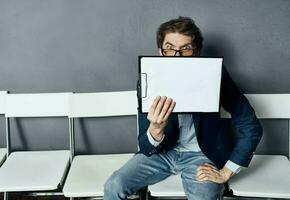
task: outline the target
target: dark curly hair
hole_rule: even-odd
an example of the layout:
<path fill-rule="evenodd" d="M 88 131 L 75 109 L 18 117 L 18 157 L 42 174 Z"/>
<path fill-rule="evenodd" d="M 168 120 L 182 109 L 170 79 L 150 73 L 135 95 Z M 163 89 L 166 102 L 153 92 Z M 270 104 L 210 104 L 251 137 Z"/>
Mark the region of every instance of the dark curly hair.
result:
<path fill-rule="evenodd" d="M 203 38 L 199 28 L 195 25 L 195 22 L 191 19 L 192 18 L 179 16 L 178 18 L 169 20 L 169 21 L 162 23 L 159 27 L 156 33 L 157 45 L 158 49 L 162 47 L 165 36 L 168 33 L 178 33 L 192 37 L 192 43 L 199 51 L 202 49 L 203 45 Z"/>

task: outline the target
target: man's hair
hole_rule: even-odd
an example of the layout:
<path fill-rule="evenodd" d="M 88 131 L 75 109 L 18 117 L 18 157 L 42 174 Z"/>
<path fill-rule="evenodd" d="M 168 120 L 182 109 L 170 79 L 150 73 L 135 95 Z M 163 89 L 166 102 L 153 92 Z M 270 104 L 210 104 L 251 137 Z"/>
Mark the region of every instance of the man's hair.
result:
<path fill-rule="evenodd" d="M 192 44 L 199 50 L 201 50 L 203 46 L 203 38 L 199 28 L 195 25 L 195 22 L 191 19 L 192 18 L 179 16 L 178 18 L 169 20 L 169 21 L 162 23 L 159 27 L 156 34 L 157 43 L 157 47 L 160 48 L 162 47 L 165 36 L 168 33 L 179 33 L 188 36 L 192 37 Z"/>

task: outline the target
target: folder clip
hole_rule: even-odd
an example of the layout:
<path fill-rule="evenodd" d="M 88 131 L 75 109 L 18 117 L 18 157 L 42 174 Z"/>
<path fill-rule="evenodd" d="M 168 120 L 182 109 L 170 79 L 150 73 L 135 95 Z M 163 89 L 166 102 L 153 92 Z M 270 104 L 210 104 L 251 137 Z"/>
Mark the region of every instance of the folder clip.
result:
<path fill-rule="evenodd" d="M 137 94 L 139 98 L 146 98 L 147 96 L 147 90 L 148 86 L 147 79 L 147 74 L 145 73 L 140 73 L 140 78 L 137 82 Z M 144 84 L 143 88 L 145 89 L 142 91 L 142 83 Z"/>

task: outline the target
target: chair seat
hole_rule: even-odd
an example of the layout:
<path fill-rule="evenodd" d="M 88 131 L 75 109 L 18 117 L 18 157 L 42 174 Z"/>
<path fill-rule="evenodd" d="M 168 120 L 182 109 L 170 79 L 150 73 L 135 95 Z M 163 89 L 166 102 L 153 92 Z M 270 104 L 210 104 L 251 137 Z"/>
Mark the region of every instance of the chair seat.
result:
<path fill-rule="evenodd" d="M 148 189 L 150 192 L 152 197 L 186 197 L 182 184 L 182 180 L 181 179 L 180 174 L 176 175 L 172 175 L 160 182 L 149 186 Z"/>
<path fill-rule="evenodd" d="M 6 157 L 6 149 L 4 148 L 0 148 L 0 167 L 2 165 Z"/>
<path fill-rule="evenodd" d="M 104 191 L 104 185 L 106 181 L 111 175 L 115 171 L 125 164 L 134 154 L 116 154 L 112 155 L 89 155 L 75 156 L 72 163 L 70 170 L 63 189 L 64 195 L 67 197 L 102 197 L 104 194 L 103 189 Z"/>
<path fill-rule="evenodd" d="M 236 176 L 235 176 L 230 180 L 229 185 L 230 189 L 232 190 L 234 195 L 238 196 L 255 197 L 281 198 L 290 198 L 290 162 L 286 156 L 274 155 L 254 155 L 252 160 L 248 169 L 243 170 Z"/>
<path fill-rule="evenodd" d="M 67 169 L 69 165 L 70 152 L 65 150 L 64 151 L 36 151 L 14 152 L 9 155 L 8 158 L 0 169 L 0 192 L 6 192 L 29 191 L 36 191 L 53 190 L 57 189 L 59 185 L 63 182 Z"/>

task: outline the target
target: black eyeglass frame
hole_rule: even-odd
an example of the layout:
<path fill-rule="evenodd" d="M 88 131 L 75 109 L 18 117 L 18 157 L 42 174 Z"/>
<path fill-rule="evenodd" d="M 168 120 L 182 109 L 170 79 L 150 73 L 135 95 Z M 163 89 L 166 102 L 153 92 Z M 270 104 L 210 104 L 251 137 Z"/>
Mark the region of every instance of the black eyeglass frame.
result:
<path fill-rule="evenodd" d="M 194 55 L 194 54 L 196 50 L 197 49 L 182 49 L 178 50 L 172 49 L 163 49 L 161 46 L 160 50 L 161 48 L 161 52 L 163 56 L 169 56 L 164 54 L 164 50 L 171 50 L 175 51 L 175 54 L 171 56 L 176 56 L 177 52 L 180 53 L 178 54 L 184 57 L 185 57 L 187 56 L 183 56 L 181 52 L 185 50 L 192 50 L 193 51 L 191 56 L 190 54 L 189 57 Z"/>

